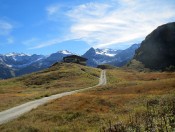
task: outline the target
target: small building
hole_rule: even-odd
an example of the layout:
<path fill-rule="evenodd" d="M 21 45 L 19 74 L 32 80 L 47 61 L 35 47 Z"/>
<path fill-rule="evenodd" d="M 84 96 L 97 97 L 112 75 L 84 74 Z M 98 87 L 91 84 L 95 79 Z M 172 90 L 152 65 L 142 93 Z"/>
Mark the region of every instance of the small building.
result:
<path fill-rule="evenodd" d="M 63 57 L 63 62 L 71 63 L 75 63 L 83 65 L 86 65 L 86 61 L 89 60 L 80 56 L 75 55 L 71 55 L 69 56 Z"/>

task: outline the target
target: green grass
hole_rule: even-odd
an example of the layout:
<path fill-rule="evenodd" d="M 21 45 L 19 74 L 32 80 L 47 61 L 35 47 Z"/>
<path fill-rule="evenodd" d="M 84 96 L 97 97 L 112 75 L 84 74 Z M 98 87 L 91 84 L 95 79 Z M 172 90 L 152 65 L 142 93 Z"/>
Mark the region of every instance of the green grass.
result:
<path fill-rule="evenodd" d="M 37 99 L 55 94 L 60 93 L 67 91 L 71 91 L 77 89 L 84 88 L 98 84 L 98 79 L 100 75 L 100 70 L 98 69 L 88 67 L 76 64 L 66 63 L 58 63 L 58 64 L 52 67 L 42 71 L 17 78 L 6 80 L 1 80 L 0 83 L 0 111 L 4 110 L 23 103 L 32 100 Z"/>

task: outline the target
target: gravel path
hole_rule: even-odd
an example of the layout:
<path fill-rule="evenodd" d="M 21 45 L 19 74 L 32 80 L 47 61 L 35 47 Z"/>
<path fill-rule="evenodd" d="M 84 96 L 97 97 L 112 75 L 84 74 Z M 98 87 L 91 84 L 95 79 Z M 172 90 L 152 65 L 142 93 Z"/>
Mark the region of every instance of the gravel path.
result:
<path fill-rule="evenodd" d="M 99 80 L 99 84 L 95 86 L 82 89 L 72 91 L 68 92 L 66 92 L 54 95 L 47 97 L 42 98 L 37 100 L 31 101 L 26 103 L 12 108 L 4 111 L 0 112 L 0 125 L 4 123 L 8 122 L 14 119 L 19 117 L 25 113 L 26 113 L 32 110 L 33 109 L 37 108 L 37 107 L 47 103 L 50 101 L 63 97 L 69 95 L 79 92 L 81 92 L 95 87 L 100 86 L 106 85 L 107 81 L 106 80 L 106 71 L 104 70 L 102 70 L 101 73 Z"/>

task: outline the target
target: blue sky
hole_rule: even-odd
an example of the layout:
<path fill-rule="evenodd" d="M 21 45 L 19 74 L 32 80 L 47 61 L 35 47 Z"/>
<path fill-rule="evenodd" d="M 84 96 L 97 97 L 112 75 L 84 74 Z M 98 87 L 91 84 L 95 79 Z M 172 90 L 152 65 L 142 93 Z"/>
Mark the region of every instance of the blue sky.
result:
<path fill-rule="evenodd" d="M 98 48 L 105 48 L 124 49 L 132 44 L 141 42 L 149 33 L 162 24 L 175 21 L 175 0 L 0 0 L 0 54 L 3 54 L 11 52 L 20 52 L 31 54 L 35 53 L 38 54 L 48 54 L 62 50 L 68 50 L 75 53 L 82 54 L 91 47 Z"/>

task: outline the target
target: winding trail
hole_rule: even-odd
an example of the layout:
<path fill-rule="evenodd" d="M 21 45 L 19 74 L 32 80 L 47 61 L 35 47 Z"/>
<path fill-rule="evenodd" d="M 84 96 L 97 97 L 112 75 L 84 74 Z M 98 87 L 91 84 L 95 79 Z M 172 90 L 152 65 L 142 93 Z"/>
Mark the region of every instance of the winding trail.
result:
<path fill-rule="evenodd" d="M 106 71 L 104 70 L 102 70 L 101 73 L 99 80 L 99 84 L 95 86 L 82 89 L 72 91 L 68 92 L 66 92 L 54 95 L 48 97 L 44 97 L 44 98 L 28 102 L 18 106 L 12 108 L 4 111 L 0 112 L 0 125 L 4 123 L 8 122 L 19 117 L 25 113 L 26 113 L 32 110 L 33 109 L 37 108 L 37 107 L 45 104 L 49 102 L 50 101 L 60 98 L 65 96 L 74 94 L 80 92 L 93 88 L 100 86 L 106 85 L 107 81 L 106 80 Z"/>

